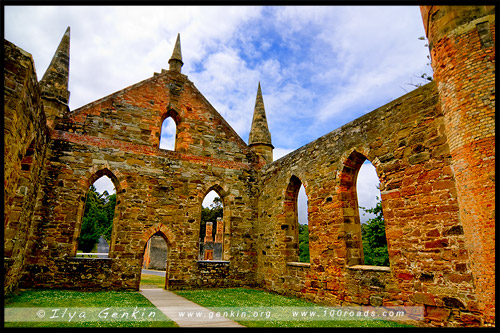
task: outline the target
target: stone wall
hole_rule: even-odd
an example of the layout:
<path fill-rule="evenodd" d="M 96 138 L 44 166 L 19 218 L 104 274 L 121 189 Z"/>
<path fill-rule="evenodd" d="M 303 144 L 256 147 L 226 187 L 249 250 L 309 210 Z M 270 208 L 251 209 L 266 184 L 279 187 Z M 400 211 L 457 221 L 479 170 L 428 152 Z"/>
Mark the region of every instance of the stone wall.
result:
<path fill-rule="evenodd" d="M 477 301 L 474 295 L 471 267 L 459 218 L 455 182 L 450 165 L 450 157 L 436 85 L 430 83 L 310 143 L 275 162 L 264 167 L 261 176 L 261 193 L 259 204 L 258 281 L 268 289 L 335 305 L 369 304 L 374 305 L 422 305 L 430 312 L 439 307 L 440 316 L 426 319 L 436 325 L 446 321 L 459 322 L 461 316 L 478 316 Z M 390 261 L 390 267 L 379 269 L 363 266 L 363 259 L 356 187 L 357 172 L 366 158 L 375 166 L 379 177 Z M 308 201 L 310 265 L 288 262 L 290 249 L 297 248 L 298 240 L 287 231 L 294 228 L 287 215 L 287 192 L 295 178 L 304 185 Z"/>
<path fill-rule="evenodd" d="M 114 289 L 138 290 L 146 243 L 157 234 L 167 243 L 166 287 L 170 288 L 259 286 L 275 292 L 302 297 L 329 305 L 424 306 L 426 326 L 494 325 L 494 51 L 495 25 L 492 7 L 422 7 L 436 80 L 331 132 L 272 163 L 251 149 L 215 110 L 186 76 L 180 73 L 181 59 L 171 59 L 175 66 L 141 82 L 70 112 L 65 102 L 69 92 L 59 84 L 61 97 L 41 95 L 31 55 L 5 40 L 4 159 L 4 244 L 5 294 L 19 288 Z M 356 187 L 358 170 L 366 159 L 372 161 L 380 181 L 390 267 L 364 266 Z M 117 196 L 109 254 L 107 259 L 75 258 L 87 192 L 91 184 L 105 174 L 113 181 Z M 224 206 L 222 260 L 199 261 L 202 199 L 212 190 L 217 192 Z M 297 192 L 303 184 L 308 198 L 310 263 L 298 263 Z M 175 121 L 177 129 L 174 151 L 159 149 L 161 123 L 169 116 Z M 69 49 L 69 28 L 57 52 L 63 55 L 52 62 L 65 73 Z M 50 87 L 50 76 L 42 87 Z M 46 120 L 47 109 L 52 116 Z"/>
<path fill-rule="evenodd" d="M 34 67 L 34 62 L 30 54 L 7 41 L 4 41 L 4 205 L 4 270 L 5 274 L 4 293 L 17 289 L 18 277 L 24 269 L 24 259 L 29 246 L 29 239 L 38 236 L 31 234 L 33 220 L 37 219 L 34 213 L 39 201 L 40 188 L 43 181 L 43 166 L 47 152 L 48 132 L 45 126 L 45 116 L 40 99 L 40 92 Z"/>
<path fill-rule="evenodd" d="M 450 147 L 452 169 L 456 180 L 461 219 L 471 260 L 470 264 L 479 295 L 479 307 L 487 313 L 486 322 L 494 322 L 495 310 L 495 121 L 495 6 L 422 6 L 424 24 L 429 41 L 432 64 L 443 109 L 446 133 Z"/>
<path fill-rule="evenodd" d="M 119 272 L 116 260 L 108 258 L 60 258 L 52 260 L 53 264 L 49 266 L 44 266 L 37 264 L 28 264 L 26 268 L 26 273 L 34 280 L 23 279 L 20 283 L 20 288 L 33 288 L 33 281 L 36 281 L 36 285 L 45 288 L 75 289 L 94 290 L 124 289 L 135 290 L 137 287 L 135 282 L 138 277 L 136 272 Z"/>
<path fill-rule="evenodd" d="M 165 71 L 149 79 L 67 114 L 61 122 L 56 124 L 52 134 L 51 151 L 44 190 L 46 194 L 41 213 L 45 217 L 39 239 L 28 261 L 32 265 L 47 267 L 49 271 L 58 271 L 59 259 L 75 257 L 86 194 L 91 183 L 103 175 L 109 176 L 115 184 L 117 196 L 109 256 L 114 260 L 115 275 L 110 276 L 112 286 L 118 288 L 138 285 L 144 250 L 148 238 L 144 239 L 145 233 L 156 225 L 163 225 L 167 231 L 163 235 L 169 244 L 169 282 L 182 281 L 184 286 L 198 285 L 199 269 L 197 265 L 202 201 L 207 193 L 214 188 L 224 203 L 224 258 L 230 260 L 235 284 L 244 284 L 253 279 L 256 263 L 254 244 L 248 236 L 252 235 L 256 172 L 255 165 L 260 162 L 255 155 L 211 106 L 184 75 Z M 166 116 L 172 116 L 177 124 L 176 152 L 160 149 L 159 142 L 161 123 Z M 35 287 L 47 287 L 46 280 L 39 274 L 40 280 L 26 274 Z M 50 282 L 51 287 L 68 286 L 68 281 Z M 136 280 L 132 283 L 121 278 L 124 274 Z M 74 280 L 74 288 L 85 288 Z"/>

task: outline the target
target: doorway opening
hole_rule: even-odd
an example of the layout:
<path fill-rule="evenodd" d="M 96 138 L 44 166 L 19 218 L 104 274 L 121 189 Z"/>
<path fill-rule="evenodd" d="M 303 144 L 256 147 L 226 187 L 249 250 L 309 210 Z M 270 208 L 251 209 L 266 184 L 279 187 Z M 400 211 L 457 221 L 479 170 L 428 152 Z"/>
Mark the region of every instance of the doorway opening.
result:
<path fill-rule="evenodd" d="M 145 246 L 141 270 L 140 289 L 162 288 L 166 289 L 166 278 L 168 271 L 168 246 L 167 242 L 161 233 L 159 232 L 151 236 Z"/>

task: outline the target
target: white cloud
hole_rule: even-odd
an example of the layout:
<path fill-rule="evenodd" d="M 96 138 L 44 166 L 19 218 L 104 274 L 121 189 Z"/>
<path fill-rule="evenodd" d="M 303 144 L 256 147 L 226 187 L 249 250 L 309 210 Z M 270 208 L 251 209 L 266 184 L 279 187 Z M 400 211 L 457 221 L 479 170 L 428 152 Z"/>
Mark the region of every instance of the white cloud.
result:
<path fill-rule="evenodd" d="M 215 197 L 219 197 L 219 196 L 216 192 L 212 190 L 206 195 L 202 203 L 202 207 L 209 208 L 210 208 L 211 203 L 212 204 Z"/>
<path fill-rule="evenodd" d="M 105 190 L 109 193 L 107 194 L 112 194 L 116 193 L 116 190 L 110 178 L 106 176 L 102 176 L 92 184 L 95 186 L 97 192 L 102 194 Z"/>
<path fill-rule="evenodd" d="M 398 97 L 412 88 L 406 84 L 426 70 L 428 52 L 418 37 L 425 34 L 418 7 L 314 6 L 221 6 L 110 6 L 5 6 L 5 38 L 33 55 L 39 80 L 47 67 L 67 26 L 71 26 L 70 89 L 70 109 L 74 109 L 152 76 L 163 68 L 167 69 L 177 33 L 180 33 L 184 65 L 182 70 L 242 138 L 247 141 L 251 123 L 258 81 L 262 83 L 263 97 L 273 141 L 275 160 L 289 152 Z"/>
<path fill-rule="evenodd" d="M 356 185 L 356 189 L 358 197 L 358 207 L 372 208 L 376 206 L 378 199 L 377 201 L 376 197 L 381 198 L 380 192 L 377 188 L 380 182 L 376 173 L 375 167 L 368 161 L 366 161 L 361 167 L 359 171 Z M 375 215 L 370 213 L 366 213 L 360 208 L 359 213 L 361 222 L 365 222 L 369 219 L 374 217 Z"/>
<path fill-rule="evenodd" d="M 273 149 L 273 160 L 275 161 L 288 154 L 294 150 L 292 149 L 290 149 L 277 147 Z"/>

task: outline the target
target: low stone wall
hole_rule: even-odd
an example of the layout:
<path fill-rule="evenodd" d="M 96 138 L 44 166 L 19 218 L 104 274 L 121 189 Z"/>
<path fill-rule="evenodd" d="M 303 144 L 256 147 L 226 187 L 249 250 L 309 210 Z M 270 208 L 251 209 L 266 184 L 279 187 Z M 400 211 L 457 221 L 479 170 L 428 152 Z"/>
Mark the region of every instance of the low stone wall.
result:
<path fill-rule="evenodd" d="M 209 288 L 251 286 L 255 286 L 255 283 L 251 275 L 247 275 L 243 274 L 239 275 L 235 275 L 234 270 L 231 268 L 232 264 L 230 261 L 206 260 L 197 261 L 197 271 L 194 277 L 190 281 L 183 280 L 169 279 L 168 284 L 168 289 Z"/>
<path fill-rule="evenodd" d="M 58 259 L 54 260 L 55 265 L 50 267 L 33 264 L 27 265 L 26 270 L 29 278 L 21 279 L 20 288 L 40 288 L 88 290 L 101 290 L 105 289 L 120 290 L 134 290 L 138 289 L 136 273 L 128 272 L 121 272 L 116 269 L 116 260 L 111 258 L 70 258 L 66 259 Z"/>

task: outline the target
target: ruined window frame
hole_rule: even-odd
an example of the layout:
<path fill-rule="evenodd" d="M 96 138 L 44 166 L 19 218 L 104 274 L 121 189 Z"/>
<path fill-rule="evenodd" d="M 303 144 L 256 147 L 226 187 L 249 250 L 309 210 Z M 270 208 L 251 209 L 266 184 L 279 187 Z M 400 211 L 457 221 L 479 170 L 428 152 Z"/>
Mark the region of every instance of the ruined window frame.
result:
<path fill-rule="evenodd" d="M 86 189 L 80 199 L 77 218 L 77 224 L 74 231 L 72 243 L 72 256 L 80 259 L 84 259 L 87 257 L 78 257 L 78 249 L 79 241 L 78 241 L 81 231 L 84 216 L 87 197 L 90 190 L 90 186 L 94 184 L 99 179 L 104 176 L 107 176 L 111 181 L 115 189 L 116 197 L 112 225 L 111 237 L 107 256 L 105 257 L 98 256 L 99 259 L 106 259 L 114 257 L 114 249 L 116 241 L 117 227 L 117 215 L 116 213 L 120 204 L 120 193 L 122 192 L 119 180 L 114 173 L 107 168 L 102 168 L 91 175 L 85 184 Z M 96 258 L 87 258 L 91 260 Z"/>
<path fill-rule="evenodd" d="M 227 194 L 224 190 L 220 185 L 216 184 L 211 186 L 202 193 L 200 204 L 200 219 L 198 225 L 198 236 L 197 245 L 198 261 L 209 262 L 222 262 L 229 261 L 230 239 L 230 228 L 228 224 L 229 218 L 225 213 L 226 207 L 226 200 Z M 201 240 L 206 236 L 201 234 L 201 212 L 203 208 L 203 201 L 211 191 L 214 191 L 219 198 L 221 199 L 223 212 L 222 217 L 222 241 L 221 258 L 217 259 L 205 260 L 202 254 L 202 246 L 205 242 Z M 217 223 L 214 227 L 212 228 L 217 228 Z"/>
<path fill-rule="evenodd" d="M 284 240 L 285 244 L 284 255 L 287 266 L 298 267 L 303 267 L 307 268 L 310 267 L 311 259 L 310 257 L 309 262 L 300 262 L 299 233 L 298 199 L 301 187 L 303 186 L 307 199 L 307 190 L 305 185 L 298 176 L 292 175 L 287 184 L 284 194 L 283 208 L 284 218 L 284 222 L 281 226 L 281 228 L 284 232 Z"/>
<path fill-rule="evenodd" d="M 162 115 L 159 128 L 159 136 L 157 145 L 158 149 L 168 151 L 177 151 L 178 149 L 178 142 L 179 126 L 181 122 L 181 120 L 179 114 L 176 110 L 172 109 L 170 109 Z M 172 119 L 175 125 L 175 130 L 174 141 L 173 150 L 171 149 L 165 148 L 161 148 L 160 145 L 162 141 L 162 134 L 163 124 L 168 118 Z"/>
<path fill-rule="evenodd" d="M 375 164 L 364 154 L 354 150 L 343 160 L 340 176 L 339 199 L 342 204 L 342 214 L 344 233 L 344 238 L 346 249 L 345 253 L 346 265 L 349 269 L 385 271 L 390 271 L 390 266 L 384 266 L 366 265 L 364 261 L 364 254 L 361 231 L 361 223 L 359 213 L 359 203 L 357 191 L 357 182 L 360 168 L 363 164 L 367 160 L 377 169 Z M 384 224 L 387 222 L 384 217 Z M 382 183 L 379 177 L 379 181 Z"/>

